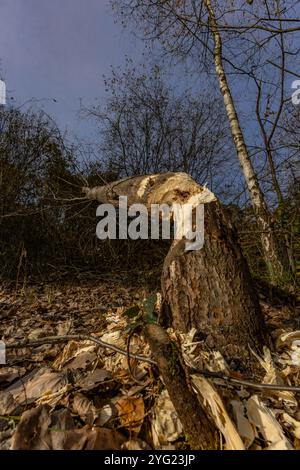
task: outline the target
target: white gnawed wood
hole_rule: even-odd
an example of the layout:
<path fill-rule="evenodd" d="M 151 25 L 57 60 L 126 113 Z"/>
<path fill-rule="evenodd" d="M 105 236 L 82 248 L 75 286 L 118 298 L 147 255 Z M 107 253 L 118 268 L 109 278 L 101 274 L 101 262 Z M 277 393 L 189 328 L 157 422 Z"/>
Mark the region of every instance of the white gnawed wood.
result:
<path fill-rule="evenodd" d="M 245 413 L 243 402 L 236 400 L 230 401 L 233 411 L 233 415 L 235 420 L 238 432 L 242 439 L 245 444 L 247 450 L 253 443 L 257 434 L 255 426 L 251 424 L 249 420 L 245 416 L 244 411 Z"/>
<path fill-rule="evenodd" d="M 269 445 L 266 450 L 292 450 L 293 448 L 291 444 L 284 434 L 284 433 L 280 425 L 277 421 L 272 413 L 263 403 L 256 394 L 248 400 L 247 405 L 247 413 L 249 420 L 257 429 L 263 436 L 265 440 L 269 443 Z"/>
<path fill-rule="evenodd" d="M 192 375 L 191 378 L 195 391 L 201 396 L 205 408 L 208 408 L 215 421 L 216 426 L 223 435 L 226 442 L 226 450 L 245 450 L 244 444 L 227 412 L 222 400 L 216 389 L 207 379 L 202 376 L 196 375 Z"/>
<path fill-rule="evenodd" d="M 195 182 L 192 177 L 185 173 L 163 173 L 129 178 L 110 183 L 105 186 L 91 188 L 83 187 L 82 191 L 88 199 L 95 200 L 101 203 L 110 203 L 114 205 L 118 205 L 118 198 L 125 195 L 128 199 L 128 205 L 140 203 L 148 207 L 152 204 L 166 204 L 171 206 L 173 204 L 190 204 L 194 207 L 198 205 L 216 201 L 216 197 L 206 186 L 202 187 Z"/>

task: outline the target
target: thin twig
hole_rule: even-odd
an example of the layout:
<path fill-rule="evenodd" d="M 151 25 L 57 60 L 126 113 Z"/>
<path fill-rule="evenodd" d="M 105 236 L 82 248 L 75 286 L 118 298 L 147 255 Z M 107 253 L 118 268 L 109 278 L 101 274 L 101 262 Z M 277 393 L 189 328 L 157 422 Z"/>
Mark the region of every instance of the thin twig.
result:
<path fill-rule="evenodd" d="M 199 374 L 204 376 L 222 380 L 229 383 L 233 385 L 239 385 L 259 390 L 285 391 L 300 393 L 300 387 L 271 384 L 254 383 L 246 380 L 238 379 L 234 378 L 218 372 L 213 372 L 199 369 L 191 369 L 191 373 L 195 374 Z"/>
<path fill-rule="evenodd" d="M 77 334 L 79 335 L 68 335 L 47 337 L 31 341 L 26 340 L 13 343 L 6 345 L 6 349 L 16 349 L 39 346 L 46 344 L 58 344 L 72 340 L 83 341 L 91 341 L 104 348 L 112 350 L 127 357 L 135 359 L 139 361 L 148 363 L 152 365 L 157 365 L 155 361 L 149 357 L 137 354 L 135 354 L 111 344 L 105 342 L 92 336 Z M 300 387 L 283 385 L 269 384 L 256 383 L 245 380 L 234 378 L 218 372 L 213 372 L 195 368 L 190 368 L 190 372 L 193 374 L 200 374 L 206 377 L 214 379 L 222 380 L 227 383 L 238 386 L 243 386 L 259 390 L 286 391 L 297 393 L 300 393 Z"/>
<path fill-rule="evenodd" d="M 52 336 L 30 341 L 29 340 L 21 341 L 9 344 L 6 345 L 6 349 L 17 349 L 29 347 L 33 347 L 42 345 L 47 344 L 57 344 L 73 340 L 80 341 L 90 341 L 95 343 L 103 348 L 110 349 L 127 357 L 127 351 L 124 350 L 112 344 L 103 341 L 99 339 L 92 336 L 76 334 L 76 335 Z M 137 360 L 151 364 L 156 365 L 155 361 L 148 357 L 136 354 L 130 353 L 130 357 Z"/>

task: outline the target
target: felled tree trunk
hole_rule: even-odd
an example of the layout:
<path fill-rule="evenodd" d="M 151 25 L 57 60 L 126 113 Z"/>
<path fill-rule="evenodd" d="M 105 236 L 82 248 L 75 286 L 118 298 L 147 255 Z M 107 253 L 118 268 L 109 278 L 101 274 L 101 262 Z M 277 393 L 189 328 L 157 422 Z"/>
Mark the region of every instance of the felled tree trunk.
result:
<path fill-rule="evenodd" d="M 204 245 L 202 249 L 193 251 L 185 251 L 186 240 L 175 240 L 165 260 L 162 276 L 163 310 L 163 321 L 167 316 L 170 324 L 179 331 L 186 332 L 195 326 L 205 348 L 221 351 L 227 360 L 233 361 L 238 369 L 251 369 L 254 357 L 249 348 L 260 352 L 264 344 L 269 344 L 263 318 L 246 261 L 243 256 L 234 230 L 227 219 L 224 211 L 214 195 L 206 188 L 200 187 L 191 177 L 184 173 L 166 173 L 159 175 L 154 175 L 130 178 L 112 183 L 103 187 L 82 189 L 88 198 L 97 200 L 102 203 L 111 203 L 117 206 L 119 196 L 128 196 L 128 204 L 143 203 L 149 208 L 151 204 L 191 203 L 195 207 L 200 204 L 205 204 L 205 230 Z"/>
<path fill-rule="evenodd" d="M 90 188 L 83 187 L 82 191 L 88 199 L 96 200 L 101 203 L 110 203 L 117 206 L 118 202 L 120 196 L 127 196 L 128 200 L 128 205 L 139 203 L 146 205 L 149 210 L 152 204 L 171 204 L 176 203 L 183 204 L 189 202 L 196 206 L 197 204 L 204 203 L 216 200 L 215 195 L 205 187 L 199 186 L 188 174 L 179 172 L 180 173 L 168 173 L 131 177 L 113 182 L 105 186 Z"/>

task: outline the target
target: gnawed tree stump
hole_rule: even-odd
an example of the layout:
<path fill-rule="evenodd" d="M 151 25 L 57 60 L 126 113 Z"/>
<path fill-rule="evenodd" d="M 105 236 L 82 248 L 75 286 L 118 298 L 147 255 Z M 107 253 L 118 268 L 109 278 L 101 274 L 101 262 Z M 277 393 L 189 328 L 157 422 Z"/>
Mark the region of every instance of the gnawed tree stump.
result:
<path fill-rule="evenodd" d="M 146 205 L 150 209 L 150 204 L 172 204 L 176 203 L 183 204 L 189 202 L 195 205 L 212 201 L 216 199 L 215 195 L 205 187 L 199 186 L 187 173 L 165 173 L 159 174 L 133 177 L 120 180 L 110 183 L 104 186 L 91 188 L 83 187 L 82 191 L 88 199 L 95 200 L 101 203 L 109 203 L 114 205 L 118 205 L 118 200 L 120 196 L 127 196 L 128 200 L 128 205 L 139 203 Z"/>
<path fill-rule="evenodd" d="M 250 349 L 260 353 L 264 345 L 271 346 L 257 296 L 246 260 L 242 254 L 236 234 L 219 202 L 215 201 L 205 204 L 205 219 L 204 246 L 200 251 L 184 251 L 185 240 L 174 241 L 165 260 L 161 279 L 164 304 L 164 324 L 169 323 L 173 328 L 182 332 L 187 332 L 194 326 L 197 330 L 199 339 L 203 341 L 203 346 L 209 350 L 219 350 L 228 361 L 238 369 L 250 372 L 253 364 L 257 362 Z"/>
<path fill-rule="evenodd" d="M 237 368 L 251 370 L 254 360 L 250 348 L 260 352 L 264 344 L 270 345 L 263 318 L 247 264 L 242 254 L 235 232 L 215 196 L 206 188 L 201 187 L 186 173 L 166 173 L 164 174 L 134 177 L 111 183 L 106 186 L 93 188 L 82 188 L 88 199 L 94 199 L 102 203 L 118 204 L 119 196 L 128 196 L 128 204 L 141 203 L 150 208 L 150 204 L 191 204 L 195 207 L 200 204 L 205 204 L 205 233 L 203 249 L 195 251 L 184 251 L 185 240 L 174 241 L 166 258 L 162 272 L 163 320 L 168 317 L 170 325 L 180 331 L 185 332 L 196 326 L 205 347 L 220 351 L 228 361 L 235 361 Z"/>

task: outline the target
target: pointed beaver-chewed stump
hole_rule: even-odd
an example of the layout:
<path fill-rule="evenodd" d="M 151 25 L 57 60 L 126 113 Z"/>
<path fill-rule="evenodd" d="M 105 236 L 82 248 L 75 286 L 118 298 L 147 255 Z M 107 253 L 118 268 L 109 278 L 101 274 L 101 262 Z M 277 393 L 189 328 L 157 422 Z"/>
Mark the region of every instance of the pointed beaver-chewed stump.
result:
<path fill-rule="evenodd" d="M 249 372 L 257 368 L 257 362 L 250 349 L 260 353 L 264 345 L 270 345 L 258 299 L 248 267 L 238 242 L 236 234 L 219 202 L 215 201 L 205 204 L 205 225 L 204 244 L 202 249 L 195 251 L 185 251 L 185 240 L 174 241 L 172 246 L 165 260 L 162 275 L 162 286 L 165 314 L 169 316 L 169 322 L 177 331 L 188 332 L 193 326 L 197 329 L 199 338 L 203 340 L 203 347 L 208 350 L 218 350 L 236 368 Z"/>
<path fill-rule="evenodd" d="M 170 323 L 176 329 L 185 333 L 195 326 L 206 349 L 220 351 L 233 366 L 233 361 L 238 369 L 250 371 L 258 364 L 249 348 L 261 352 L 264 345 L 270 345 L 259 303 L 247 265 L 238 242 L 236 234 L 214 194 L 205 187 L 201 187 L 186 173 L 166 173 L 161 174 L 132 177 L 111 183 L 105 186 L 92 188 L 82 188 L 87 198 L 116 205 L 120 196 L 128 196 L 128 204 L 143 203 L 149 210 L 152 204 L 190 204 L 194 207 L 204 203 L 205 211 L 205 228 L 204 247 L 197 251 L 185 251 L 186 240 L 174 241 L 165 261 L 162 276 L 162 288 L 164 304 L 163 314 L 169 315 Z"/>

